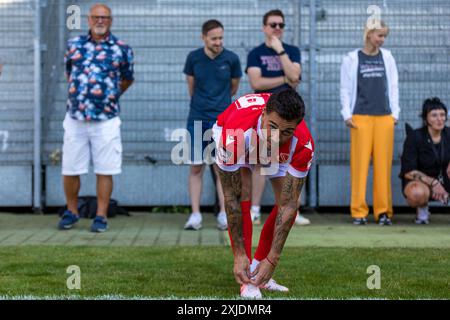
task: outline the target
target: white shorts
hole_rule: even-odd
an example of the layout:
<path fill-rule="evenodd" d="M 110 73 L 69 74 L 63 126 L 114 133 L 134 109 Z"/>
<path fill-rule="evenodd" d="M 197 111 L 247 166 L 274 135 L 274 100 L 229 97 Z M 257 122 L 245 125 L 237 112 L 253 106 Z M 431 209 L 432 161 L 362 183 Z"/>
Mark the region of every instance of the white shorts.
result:
<path fill-rule="evenodd" d="M 63 124 L 64 130 L 64 137 L 62 161 L 62 175 L 71 176 L 75 176 L 88 173 L 91 156 L 93 161 L 94 169 L 95 174 L 106 175 L 115 175 L 121 173 L 122 155 L 122 150 L 121 135 L 120 131 L 121 121 L 119 117 L 115 117 L 111 119 L 97 122 L 88 122 L 76 120 L 66 114 Z"/>
<path fill-rule="evenodd" d="M 225 165 L 221 163 L 218 156 L 216 156 L 215 161 L 219 168 L 224 171 L 229 172 L 234 172 L 242 168 L 247 168 L 253 171 L 256 165 L 247 163 L 241 164 Z M 272 179 L 274 178 L 285 177 L 289 166 L 290 165 L 286 163 L 281 163 L 283 164 L 278 164 L 278 171 L 273 174 L 266 174 L 267 178 Z M 216 153 L 220 151 L 219 143 L 221 138 L 222 132 L 222 127 L 218 126 L 216 122 L 212 128 L 213 132 L 213 138 L 215 142 L 216 146 Z M 261 167 L 263 171 L 263 166 L 261 166 Z"/>

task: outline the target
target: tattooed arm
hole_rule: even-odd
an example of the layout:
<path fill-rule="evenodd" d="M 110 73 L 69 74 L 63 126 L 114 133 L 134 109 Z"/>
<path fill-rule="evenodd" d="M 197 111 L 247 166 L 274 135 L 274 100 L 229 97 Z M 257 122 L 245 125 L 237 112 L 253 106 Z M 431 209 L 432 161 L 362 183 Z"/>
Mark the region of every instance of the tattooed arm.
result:
<path fill-rule="evenodd" d="M 449 195 L 448 193 L 438 179 L 428 176 L 421 172 L 417 170 L 413 170 L 405 174 L 404 177 L 409 180 L 415 181 L 419 181 L 423 183 L 429 187 L 431 191 L 431 198 L 434 200 L 440 201 L 445 204 L 448 202 Z"/>
<path fill-rule="evenodd" d="M 250 274 L 249 270 L 250 262 L 247 257 L 244 245 L 242 227 L 242 215 L 240 203 L 242 184 L 240 170 L 233 172 L 225 172 L 219 168 L 219 173 L 224 195 L 228 226 L 233 243 L 234 261 L 234 268 L 233 268 L 235 279 L 239 284 L 248 283 L 250 282 L 249 275 Z"/>
<path fill-rule="evenodd" d="M 258 286 L 267 283 L 271 278 L 275 268 L 278 262 L 286 240 L 291 228 L 297 212 L 297 202 L 300 196 L 302 188 L 305 182 L 306 178 L 297 178 L 287 173 L 284 179 L 283 185 L 280 197 L 280 204 L 278 213 L 276 218 L 274 234 L 271 249 L 266 259 L 261 262 L 253 274 L 251 275 L 256 277 L 252 282 Z"/>
<path fill-rule="evenodd" d="M 430 187 L 432 187 L 432 183 L 434 183 L 435 178 L 431 177 L 430 177 L 426 175 L 420 171 L 416 170 L 414 170 L 409 172 L 404 175 L 405 179 L 410 180 L 419 181 L 425 184 Z"/>

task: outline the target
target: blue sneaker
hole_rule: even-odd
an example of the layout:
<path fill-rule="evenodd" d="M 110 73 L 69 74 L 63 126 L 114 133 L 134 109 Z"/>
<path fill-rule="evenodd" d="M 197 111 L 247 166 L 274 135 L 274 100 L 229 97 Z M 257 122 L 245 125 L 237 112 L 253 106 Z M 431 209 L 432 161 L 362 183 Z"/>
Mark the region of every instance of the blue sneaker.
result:
<path fill-rule="evenodd" d="M 94 232 L 100 232 L 98 233 L 105 232 L 107 229 L 107 220 L 105 217 L 97 216 L 96 216 L 93 221 L 92 225 L 91 226 L 91 231 Z"/>
<path fill-rule="evenodd" d="M 69 210 L 65 210 L 63 215 L 62 216 L 60 222 L 59 220 L 58 228 L 61 230 L 67 230 L 72 228 L 79 219 L 79 216 L 73 213 Z"/>

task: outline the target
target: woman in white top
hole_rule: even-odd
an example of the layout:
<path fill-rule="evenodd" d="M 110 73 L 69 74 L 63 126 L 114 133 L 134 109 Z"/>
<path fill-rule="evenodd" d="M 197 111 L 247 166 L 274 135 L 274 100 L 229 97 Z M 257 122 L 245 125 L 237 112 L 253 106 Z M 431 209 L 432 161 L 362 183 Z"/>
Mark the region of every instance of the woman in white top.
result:
<path fill-rule="evenodd" d="M 390 51 L 381 48 L 389 32 L 387 25 L 382 20 L 372 26 L 366 26 L 364 33 L 364 47 L 350 52 L 344 56 L 341 68 L 340 90 L 341 112 L 346 125 L 350 128 L 351 134 L 351 213 L 354 224 L 362 225 L 367 223 L 368 207 L 366 201 L 366 189 L 367 179 L 371 158 L 373 161 L 374 182 L 373 187 L 373 203 L 375 220 L 381 225 L 390 225 L 393 213 L 391 187 L 391 174 L 394 138 L 394 127 L 398 120 L 400 111 L 399 105 L 398 82 L 398 74 L 395 61 Z"/>

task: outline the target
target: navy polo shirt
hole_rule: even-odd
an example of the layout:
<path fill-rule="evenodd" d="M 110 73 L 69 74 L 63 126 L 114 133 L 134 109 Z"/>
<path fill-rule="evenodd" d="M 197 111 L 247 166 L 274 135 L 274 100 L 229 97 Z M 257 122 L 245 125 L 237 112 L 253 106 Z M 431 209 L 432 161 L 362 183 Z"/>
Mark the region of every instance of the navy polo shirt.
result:
<path fill-rule="evenodd" d="M 272 78 L 276 77 L 285 76 L 282 66 L 280 58 L 277 54 L 276 51 L 271 48 L 267 47 L 265 43 L 262 43 L 260 46 L 256 47 L 250 51 L 248 55 L 247 60 L 246 73 L 249 67 L 257 67 L 261 69 L 261 76 L 263 77 Z M 292 62 L 301 64 L 301 56 L 299 48 L 295 46 L 290 45 L 283 43 L 283 47 Z M 272 93 L 278 91 L 282 89 L 289 88 L 289 84 L 283 84 L 283 85 L 273 88 L 269 90 L 259 91 L 255 91 L 255 93 L 259 93 L 266 92 Z"/>
<path fill-rule="evenodd" d="M 239 57 L 234 53 L 224 48 L 218 56 L 213 59 L 207 56 L 203 47 L 190 52 L 188 55 L 183 72 L 187 75 L 194 77 L 194 91 L 191 100 L 188 121 L 201 120 L 212 121 L 231 104 L 231 79 L 240 78 L 242 73 Z"/>

